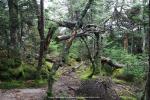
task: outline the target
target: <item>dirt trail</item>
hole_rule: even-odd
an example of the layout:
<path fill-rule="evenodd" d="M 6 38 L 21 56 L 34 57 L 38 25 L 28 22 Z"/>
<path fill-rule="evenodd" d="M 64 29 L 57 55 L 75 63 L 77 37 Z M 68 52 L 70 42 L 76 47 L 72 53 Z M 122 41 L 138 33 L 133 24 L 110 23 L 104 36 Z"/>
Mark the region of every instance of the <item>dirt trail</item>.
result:
<path fill-rule="evenodd" d="M 46 95 L 46 90 L 48 89 L 44 88 L 39 88 L 37 89 L 17 89 L 5 90 L 1 90 L 0 88 L 0 100 L 43 100 Z"/>
<path fill-rule="evenodd" d="M 76 74 L 76 73 L 71 71 L 69 72 L 68 72 L 63 75 L 54 83 L 53 88 L 53 93 L 55 97 L 75 97 L 75 91 L 79 88 L 80 82 L 79 76 L 78 78 Z"/>

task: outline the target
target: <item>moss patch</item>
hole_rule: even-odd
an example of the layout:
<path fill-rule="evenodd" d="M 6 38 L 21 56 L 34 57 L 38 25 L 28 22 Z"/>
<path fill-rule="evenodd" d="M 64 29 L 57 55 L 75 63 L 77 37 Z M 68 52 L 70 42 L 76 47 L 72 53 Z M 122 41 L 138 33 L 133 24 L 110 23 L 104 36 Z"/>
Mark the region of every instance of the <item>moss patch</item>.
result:
<path fill-rule="evenodd" d="M 50 68 L 51 69 L 53 64 L 49 62 L 46 61 L 44 66 L 43 66 L 41 70 L 41 74 L 42 78 L 46 79 L 46 77 L 47 79 L 50 72 Z"/>
<path fill-rule="evenodd" d="M 12 81 L 5 82 L 1 82 L 0 85 L 0 89 L 9 89 L 22 88 L 33 88 L 42 87 L 47 85 L 47 80 L 35 80 L 21 81 L 12 80 Z"/>
<path fill-rule="evenodd" d="M 138 100 L 134 97 L 124 96 L 120 96 L 120 99 L 123 100 Z"/>
<path fill-rule="evenodd" d="M 87 67 L 89 68 L 86 68 L 84 72 L 80 73 L 81 74 L 80 77 L 81 80 L 88 79 L 89 78 L 89 74 L 90 76 L 92 72 L 92 68 L 91 67 Z"/>
<path fill-rule="evenodd" d="M 118 69 L 114 71 L 113 76 L 114 77 L 118 79 L 127 81 L 128 82 L 134 82 L 135 76 L 131 73 L 126 72 L 124 69 Z"/>
<path fill-rule="evenodd" d="M 126 81 L 122 80 L 120 80 L 115 78 L 111 80 L 117 84 L 123 84 L 128 83 Z"/>

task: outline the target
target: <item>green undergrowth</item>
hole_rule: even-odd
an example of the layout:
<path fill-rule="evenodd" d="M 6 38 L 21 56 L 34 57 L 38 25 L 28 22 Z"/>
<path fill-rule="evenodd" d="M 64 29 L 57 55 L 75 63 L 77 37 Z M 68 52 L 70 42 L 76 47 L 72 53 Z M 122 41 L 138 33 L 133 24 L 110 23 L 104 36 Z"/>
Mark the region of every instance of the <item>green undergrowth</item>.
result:
<path fill-rule="evenodd" d="M 5 65 L 4 63 L 4 66 L 0 66 L 1 69 L 3 69 L 1 68 L 5 69 L 6 66 L 7 69 L 6 70 L 0 70 L 0 80 L 4 81 L 13 80 L 35 80 L 36 78 L 36 72 L 37 70 L 35 65 L 28 64 L 23 62 L 21 62 L 21 64 L 15 68 L 8 66 L 6 65 L 10 65 L 12 66 L 14 65 L 10 64 Z M 42 67 L 41 73 L 41 77 L 45 79 L 47 78 L 51 68 L 52 67 L 52 63 L 47 62 L 46 61 Z M 10 63 L 15 63 L 14 61 L 12 62 L 7 62 Z"/>
<path fill-rule="evenodd" d="M 17 89 L 24 88 L 36 88 L 43 87 L 47 86 L 47 80 L 35 80 L 21 81 L 14 80 L 10 81 L 2 82 L 0 84 L 0 89 L 14 89 L 19 88 Z"/>
<path fill-rule="evenodd" d="M 83 71 L 80 71 L 79 74 L 81 80 L 83 80 L 88 79 L 92 72 L 92 68 L 90 66 L 88 67 Z"/>
<path fill-rule="evenodd" d="M 118 69 L 113 72 L 113 77 L 118 79 L 123 80 L 127 82 L 134 82 L 135 81 L 135 77 L 133 73 L 126 72 L 126 70 L 122 68 L 123 69 Z"/>
<path fill-rule="evenodd" d="M 107 58 L 107 56 L 113 60 L 114 62 L 118 62 L 118 63 L 126 65 L 121 69 L 120 69 L 115 72 L 112 73 L 121 74 L 119 75 L 115 75 L 115 77 L 117 77 L 127 81 L 133 81 L 131 82 L 135 81 L 133 82 L 143 81 L 145 77 L 145 73 L 148 67 L 146 66 L 149 66 L 145 63 L 147 60 L 147 56 L 144 54 L 131 54 L 127 52 L 127 51 L 122 48 L 121 48 L 114 46 L 115 47 L 104 48 L 104 54 Z"/>

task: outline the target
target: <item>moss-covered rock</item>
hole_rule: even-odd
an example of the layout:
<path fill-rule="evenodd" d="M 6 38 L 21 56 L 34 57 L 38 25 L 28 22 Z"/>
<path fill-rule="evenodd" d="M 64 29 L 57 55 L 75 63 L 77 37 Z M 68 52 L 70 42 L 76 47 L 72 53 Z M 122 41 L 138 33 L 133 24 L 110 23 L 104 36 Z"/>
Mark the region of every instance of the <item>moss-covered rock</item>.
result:
<path fill-rule="evenodd" d="M 90 74 L 91 76 L 92 71 L 92 67 L 90 66 L 88 67 L 84 70 L 84 71 L 80 73 L 82 75 L 79 75 L 81 80 L 89 79 Z"/>
<path fill-rule="evenodd" d="M 114 77 L 118 79 L 124 80 L 129 82 L 133 82 L 135 77 L 134 74 L 126 72 L 124 69 L 118 69 L 113 72 L 113 77 Z"/>
<path fill-rule="evenodd" d="M 112 83 L 110 79 L 102 78 L 100 79 L 93 79 L 81 81 L 81 84 L 79 88 L 76 92 L 77 95 L 80 96 L 87 97 L 86 99 L 89 100 L 91 100 L 91 99 L 92 98 L 87 98 L 89 97 L 99 97 L 98 100 L 120 100 L 120 99 L 112 87 Z M 96 100 L 94 98 L 92 100 Z"/>

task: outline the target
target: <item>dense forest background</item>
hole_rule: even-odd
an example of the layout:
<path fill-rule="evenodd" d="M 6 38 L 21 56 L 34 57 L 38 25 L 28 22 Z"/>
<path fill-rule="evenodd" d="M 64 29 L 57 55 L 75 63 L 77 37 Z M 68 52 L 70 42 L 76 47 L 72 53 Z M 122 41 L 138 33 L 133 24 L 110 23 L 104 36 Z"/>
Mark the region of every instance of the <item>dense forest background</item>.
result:
<path fill-rule="evenodd" d="M 79 100 L 85 99 L 94 100 L 94 97 L 99 97 L 99 100 L 150 100 L 150 83 L 149 64 L 150 50 L 149 45 L 150 41 L 149 18 L 149 0 L 0 0 L 0 74 L 0 88 L 3 89 L 22 88 L 41 87 L 48 86 L 47 93 L 47 98 L 54 97 L 80 97 Z M 62 86 L 57 85 L 65 82 L 66 85 Z M 87 97 L 93 97 L 91 98 L 85 98 Z"/>

